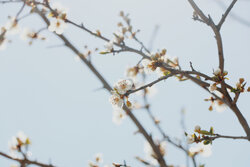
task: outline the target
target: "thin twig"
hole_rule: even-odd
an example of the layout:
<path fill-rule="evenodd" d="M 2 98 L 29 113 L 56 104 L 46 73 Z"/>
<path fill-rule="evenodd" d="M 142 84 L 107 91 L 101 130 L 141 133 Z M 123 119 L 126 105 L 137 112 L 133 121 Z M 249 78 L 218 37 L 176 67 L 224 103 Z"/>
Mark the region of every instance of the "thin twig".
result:
<path fill-rule="evenodd" d="M 168 74 L 170 75 L 164 76 L 156 80 L 145 85 L 133 90 L 128 91 L 125 95 L 126 96 L 127 96 L 138 91 L 146 89 L 148 87 L 150 87 L 159 82 L 163 80 L 165 80 L 170 77 L 174 75 L 172 74 Z"/>
<path fill-rule="evenodd" d="M 234 6 L 237 1 L 238 0 L 233 0 L 230 5 L 227 9 L 226 11 L 222 16 L 222 17 L 217 26 L 218 30 L 220 31 L 221 28 L 223 23 L 225 22 L 226 18 Z"/>
<path fill-rule="evenodd" d="M 10 156 L 9 155 L 2 152 L 0 152 L 0 154 L 1 156 L 6 158 L 20 163 L 20 164 L 35 165 L 42 167 L 55 167 L 54 165 L 41 163 L 37 161 L 33 161 L 26 158 L 22 159 L 14 158 Z"/>

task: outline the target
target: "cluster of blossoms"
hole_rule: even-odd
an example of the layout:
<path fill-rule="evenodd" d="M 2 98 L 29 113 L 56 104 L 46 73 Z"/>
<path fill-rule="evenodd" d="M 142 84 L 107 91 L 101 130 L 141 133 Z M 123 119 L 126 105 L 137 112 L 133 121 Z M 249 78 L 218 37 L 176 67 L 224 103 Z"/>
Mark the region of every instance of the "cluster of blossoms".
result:
<path fill-rule="evenodd" d="M 163 67 L 163 64 L 167 65 L 167 66 L 172 68 L 179 69 L 179 62 L 178 57 L 174 57 L 172 58 L 166 54 L 166 49 L 163 49 L 161 52 L 153 54 L 150 55 L 151 60 L 147 59 L 143 59 L 141 63 L 144 69 L 144 72 L 147 74 L 154 72 L 154 71 L 158 73 L 159 76 L 165 76 L 171 73 L 167 70 Z"/>
<path fill-rule="evenodd" d="M 61 4 L 57 3 L 56 3 L 52 5 L 52 9 L 54 10 L 49 13 L 49 17 L 52 17 L 52 21 L 51 19 L 50 24 L 48 28 L 49 31 L 54 32 L 58 34 L 62 34 L 64 31 L 64 30 L 66 27 L 67 26 L 65 20 L 66 22 L 67 14 L 67 9 L 62 6 Z"/>
<path fill-rule="evenodd" d="M 114 86 L 114 91 L 111 92 L 112 94 L 109 100 L 113 107 L 116 108 L 122 108 L 124 103 L 123 100 L 125 94 L 130 90 L 132 90 L 133 86 L 133 84 L 132 80 L 128 79 L 124 80 L 119 80 Z M 127 100 L 126 105 L 129 107 L 131 107 L 131 103 Z"/>
<path fill-rule="evenodd" d="M 17 153 L 24 153 L 24 148 L 26 152 L 26 155 L 27 153 L 29 157 L 30 156 L 30 152 L 27 151 L 29 146 L 31 143 L 30 139 L 22 132 L 21 131 L 17 133 L 17 135 L 12 137 L 11 141 L 8 142 L 9 147 L 12 157 L 16 158 L 17 156 L 16 152 Z"/>
<path fill-rule="evenodd" d="M 144 151 L 146 155 L 145 159 L 146 158 L 149 161 L 154 165 L 157 166 L 158 164 L 157 157 L 152 148 L 148 142 L 145 142 L 144 147 Z M 159 147 L 160 152 L 162 156 L 165 156 L 166 154 L 166 149 L 167 143 L 168 142 L 164 141 L 155 140 L 156 145 Z"/>
<path fill-rule="evenodd" d="M 122 109 L 122 108 L 124 104 L 124 97 L 126 100 L 126 106 L 130 108 L 132 107 L 132 105 L 130 101 L 129 101 L 127 96 L 124 95 L 129 91 L 132 90 L 133 86 L 134 85 L 132 80 L 128 79 L 125 80 L 120 80 L 114 85 L 114 89 L 111 93 L 109 100 L 112 105 L 114 109 L 113 113 L 113 117 L 112 119 L 114 123 L 118 124 L 122 123 L 121 122 L 125 117 L 125 115 Z"/>
<path fill-rule="evenodd" d="M 207 138 L 208 136 L 212 136 L 214 135 L 214 131 L 212 126 L 210 129 L 210 131 L 202 130 L 200 126 L 196 125 L 194 131 L 199 135 L 193 134 L 186 134 L 187 136 L 187 143 L 190 144 L 194 143 L 198 143 L 199 144 L 193 147 L 190 147 L 189 152 L 189 156 L 191 156 L 191 157 L 196 155 L 199 154 L 205 157 L 207 157 L 211 155 L 212 154 L 211 147 L 212 141 Z M 208 140 L 203 140 L 203 143 L 201 143 L 202 139 L 206 139 Z"/>

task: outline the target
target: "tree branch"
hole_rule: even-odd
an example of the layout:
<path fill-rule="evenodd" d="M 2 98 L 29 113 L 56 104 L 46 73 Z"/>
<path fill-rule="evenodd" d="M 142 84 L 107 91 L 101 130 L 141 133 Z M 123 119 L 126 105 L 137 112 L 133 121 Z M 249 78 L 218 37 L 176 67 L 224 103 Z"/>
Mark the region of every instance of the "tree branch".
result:
<path fill-rule="evenodd" d="M 34 165 L 36 165 L 42 167 L 55 167 L 54 165 L 41 163 L 37 161 L 33 161 L 26 158 L 22 159 L 14 158 L 2 152 L 0 152 L 0 156 L 4 157 L 11 160 L 18 162 L 21 164 Z"/>
<path fill-rule="evenodd" d="M 226 18 L 230 12 L 237 1 L 238 0 L 233 0 L 230 5 L 227 9 L 226 11 L 222 16 L 222 17 L 217 26 L 218 30 L 220 31 L 221 28 L 223 23 L 225 22 Z"/>
<path fill-rule="evenodd" d="M 207 18 L 204 14 L 196 4 L 193 0 L 188 0 L 188 1 L 194 10 L 201 18 L 207 25 L 211 27 L 215 35 L 215 36 L 217 43 L 218 52 L 219 62 L 219 68 L 221 69 L 221 73 L 223 73 L 224 69 L 224 60 L 223 47 L 222 40 L 220 32 L 218 28 L 215 24 L 210 16 L 208 17 Z M 248 137 L 248 138 L 250 142 L 250 129 L 248 124 L 246 120 L 238 108 L 236 104 L 233 104 L 233 100 L 232 99 L 228 93 L 226 87 L 225 81 L 223 80 L 222 79 L 221 86 L 222 92 L 220 92 L 224 95 L 226 102 L 231 109 L 235 114 Z M 223 19 L 225 19 L 228 14 L 229 13 L 236 2 L 236 0 L 234 0 L 225 14 L 225 18 L 222 18 L 221 25 L 224 23 Z"/>

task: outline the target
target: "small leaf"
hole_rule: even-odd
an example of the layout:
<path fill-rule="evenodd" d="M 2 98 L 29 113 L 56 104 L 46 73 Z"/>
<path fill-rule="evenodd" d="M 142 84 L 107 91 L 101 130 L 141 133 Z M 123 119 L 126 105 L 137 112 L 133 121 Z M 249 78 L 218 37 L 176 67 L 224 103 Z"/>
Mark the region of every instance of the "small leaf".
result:
<path fill-rule="evenodd" d="M 102 51 L 98 54 L 107 54 L 111 52 L 103 51 Z"/>

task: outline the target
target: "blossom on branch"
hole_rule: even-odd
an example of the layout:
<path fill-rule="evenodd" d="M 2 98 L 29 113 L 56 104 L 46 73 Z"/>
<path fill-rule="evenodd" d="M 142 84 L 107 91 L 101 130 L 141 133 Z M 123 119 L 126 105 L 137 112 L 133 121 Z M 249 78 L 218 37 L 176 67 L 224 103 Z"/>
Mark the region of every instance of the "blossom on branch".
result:
<path fill-rule="evenodd" d="M 49 27 L 48 28 L 49 31 L 54 32 L 60 35 L 61 34 L 65 31 L 64 30 L 67 26 L 64 20 L 60 19 L 53 19 L 50 23 Z"/>
<path fill-rule="evenodd" d="M 105 51 L 101 52 L 101 55 L 103 53 L 112 52 L 113 51 L 113 47 L 114 43 L 113 41 L 108 41 L 110 42 L 105 43 L 104 48 L 105 46 Z"/>
<path fill-rule="evenodd" d="M 9 16 L 9 20 L 6 24 L 5 26 L 4 26 L 8 33 L 13 34 L 17 34 L 19 31 L 20 30 L 18 25 L 18 21 L 16 17 L 13 17 Z"/>
<path fill-rule="evenodd" d="M 117 109 L 114 109 L 112 119 L 113 123 L 117 124 L 115 125 L 120 125 L 125 117 L 125 113 L 122 109 L 118 108 L 115 108 Z"/>
<path fill-rule="evenodd" d="M 187 137 L 187 143 L 190 144 L 194 143 L 195 141 L 195 135 L 193 134 L 188 134 Z"/>
<path fill-rule="evenodd" d="M 61 4 L 57 2 L 56 2 L 51 5 L 51 6 L 54 11 L 53 10 L 50 14 L 49 12 L 49 17 L 57 17 L 55 18 L 60 19 L 65 20 L 68 12 L 68 9 L 67 9 Z"/>
<path fill-rule="evenodd" d="M 211 144 L 205 145 L 202 143 L 200 143 L 195 146 L 190 148 L 189 151 L 189 156 L 193 156 L 197 154 L 199 154 L 204 157 L 208 157 L 211 156 L 212 152 L 211 148 Z"/>
<path fill-rule="evenodd" d="M 130 79 L 121 80 L 123 79 L 119 80 L 116 84 L 115 82 L 114 89 L 114 90 L 118 92 L 118 93 L 122 95 L 126 93 L 130 90 L 132 89 L 133 85 L 133 81 Z"/>
<path fill-rule="evenodd" d="M 113 108 L 122 108 L 123 106 L 123 102 L 124 104 L 123 99 L 124 98 L 120 98 L 122 97 L 114 91 L 113 90 L 112 94 L 109 99 L 109 102 L 112 104 Z"/>

